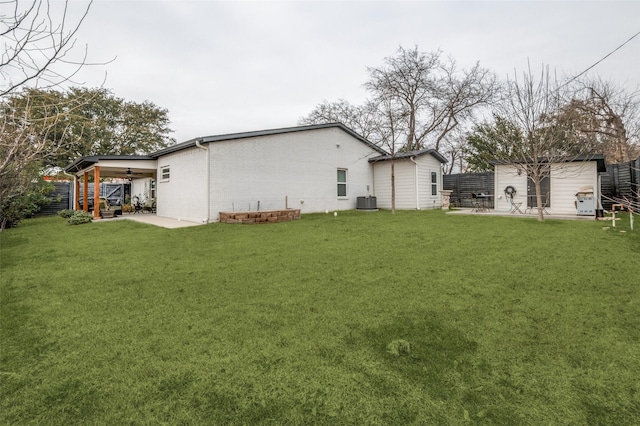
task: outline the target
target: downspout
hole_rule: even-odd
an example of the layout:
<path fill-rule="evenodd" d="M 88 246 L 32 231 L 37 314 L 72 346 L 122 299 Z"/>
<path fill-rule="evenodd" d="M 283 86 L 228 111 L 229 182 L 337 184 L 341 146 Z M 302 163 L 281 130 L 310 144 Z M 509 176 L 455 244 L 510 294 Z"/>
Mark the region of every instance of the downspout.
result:
<path fill-rule="evenodd" d="M 413 157 L 409 157 L 410 161 L 414 163 L 415 165 L 415 184 L 416 192 L 415 196 L 416 202 L 416 210 L 420 210 L 419 197 L 419 175 L 418 164 L 415 160 L 415 156 L 411 156 Z"/>
<path fill-rule="evenodd" d="M 206 212 L 207 210 L 206 216 L 205 223 L 210 223 L 210 162 L 209 151 L 208 146 L 206 147 L 201 144 L 202 139 L 196 139 L 195 146 L 206 151 L 206 166 L 207 170 L 206 177 Z"/>
<path fill-rule="evenodd" d="M 76 210 L 76 202 L 77 204 L 76 195 L 76 186 L 78 182 L 78 176 L 67 173 L 64 169 L 62 169 L 62 173 L 67 176 L 73 178 L 73 196 L 71 202 L 72 200 L 72 208 L 69 210 Z"/>

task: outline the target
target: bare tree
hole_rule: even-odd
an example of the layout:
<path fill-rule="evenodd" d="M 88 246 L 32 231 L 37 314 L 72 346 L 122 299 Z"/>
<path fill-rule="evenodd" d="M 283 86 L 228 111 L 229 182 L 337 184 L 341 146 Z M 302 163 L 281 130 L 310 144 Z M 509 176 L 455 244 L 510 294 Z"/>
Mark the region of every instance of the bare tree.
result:
<path fill-rule="evenodd" d="M 0 104 L 0 231 L 4 229 L 9 218 L 15 218 L 16 212 L 12 211 L 12 206 L 16 200 L 25 195 L 48 159 L 55 155 L 65 148 L 66 136 L 70 128 L 69 116 L 74 113 L 74 108 L 67 102 L 59 102 L 58 100 L 46 99 L 43 95 L 36 97 L 28 97 L 24 98 L 26 105 L 20 108 L 12 108 L 6 96 Z"/>
<path fill-rule="evenodd" d="M 56 101 L 50 102 L 45 97 L 33 98 L 26 97 L 26 106 L 19 110 L 10 107 L 11 101 L 29 87 L 53 87 L 69 81 L 86 62 L 86 48 L 78 60 L 71 57 L 75 51 L 76 35 L 89 10 L 91 2 L 87 3 L 80 18 L 73 23 L 69 22 L 69 1 L 55 3 L 45 0 L 24 1 L 3 1 L 3 11 L 12 10 L 9 14 L 0 14 L 0 40 L 3 50 L 0 60 L 0 93 L 2 102 L 0 116 L 0 231 L 6 226 L 5 213 L 10 207 L 13 200 L 27 193 L 31 182 L 37 177 L 44 157 L 54 154 L 62 148 L 62 139 L 50 137 L 52 131 L 66 132 L 63 122 L 72 109 Z"/>
<path fill-rule="evenodd" d="M 496 95 L 498 86 L 494 74 L 476 64 L 472 69 L 459 71 L 453 58 L 442 59 L 442 51 L 427 53 L 419 52 L 417 47 L 409 50 L 400 47 L 395 56 L 385 58 L 383 67 L 369 68 L 370 80 L 364 85 L 372 94 L 374 99 L 385 99 L 395 104 L 394 108 L 401 112 L 400 118 L 406 122 L 406 141 L 402 149 L 407 152 L 424 148 L 430 141 L 437 151 L 447 134 L 458 127 L 461 122 L 473 116 L 473 111 L 480 106 L 490 103 Z"/>
<path fill-rule="evenodd" d="M 441 141 L 440 150 L 437 150 L 450 160 L 445 167 L 444 172 L 446 174 L 451 174 L 455 171 L 459 173 L 465 173 L 469 167 L 466 160 L 466 153 L 467 141 L 465 132 L 453 130 L 448 136 Z"/>
<path fill-rule="evenodd" d="M 377 119 L 374 123 L 374 130 L 379 139 L 379 145 L 389 152 L 390 168 L 391 200 L 391 209 L 393 215 L 396 210 L 395 204 L 396 198 L 395 173 L 395 162 L 398 149 L 403 143 L 401 139 L 403 134 L 407 131 L 406 127 L 406 121 L 402 119 L 403 115 L 403 111 L 391 100 L 387 98 L 379 98 L 375 104 L 377 105 L 377 111 L 376 115 Z"/>
<path fill-rule="evenodd" d="M 360 106 L 351 104 L 347 101 L 343 99 L 336 102 L 331 102 L 325 101 L 317 106 L 305 117 L 299 118 L 299 124 L 303 125 L 322 124 L 336 122 L 340 122 L 366 139 L 373 141 L 378 140 L 376 133 L 376 115 L 377 113 L 376 106 L 368 102 Z"/>
<path fill-rule="evenodd" d="M 516 76 L 508 81 L 504 100 L 497 107 L 498 114 L 505 118 L 519 130 L 521 139 L 499 140 L 500 144 L 509 148 L 498 151 L 496 160 L 514 165 L 520 173 L 524 173 L 534 184 L 537 196 L 538 216 L 539 221 L 544 220 L 541 187 L 542 180 L 549 177 L 551 164 L 569 162 L 589 153 L 589 146 L 581 142 L 572 124 L 576 120 L 573 114 L 558 114 L 570 95 L 568 87 L 557 82 L 550 73 L 548 67 L 544 67 L 537 79 L 529 67 L 528 71 L 523 73 L 521 79 Z M 511 132 L 496 133 L 497 138 L 507 137 Z"/>
<path fill-rule="evenodd" d="M 0 61 L 0 74 L 2 81 L 0 88 L 0 97 L 9 94 L 28 84 L 38 84 L 40 88 L 56 86 L 70 79 L 85 65 L 87 57 L 86 45 L 82 56 L 75 58 L 70 57 L 76 52 L 76 35 L 90 8 L 90 0 L 80 18 L 74 23 L 69 23 L 69 2 L 65 1 L 61 7 L 54 8 L 49 0 L 35 0 L 28 2 L 14 0 L 3 3 L 6 10 L 12 9 L 12 13 L 8 15 L 0 15 L 0 38 L 2 42 L 3 51 Z"/>
<path fill-rule="evenodd" d="M 616 163 L 627 162 L 640 156 L 640 92 L 630 93 L 623 88 L 611 83 L 596 78 L 578 83 L 571 101 L 561 109 L 560 114 L 566 114 L 573 118 L 572 125 L 582 138 L 593 150 L 604 154 L 609 163 Z"/>

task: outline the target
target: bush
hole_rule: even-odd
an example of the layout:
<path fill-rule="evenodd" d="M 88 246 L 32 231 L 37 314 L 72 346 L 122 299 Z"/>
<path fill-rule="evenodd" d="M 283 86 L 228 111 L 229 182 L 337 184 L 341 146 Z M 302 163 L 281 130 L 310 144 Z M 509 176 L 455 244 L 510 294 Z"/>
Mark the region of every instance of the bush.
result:
<path fill-rule="evenodd" d="M 91 222 L 93 218 L 92 214 L 89 213 L 84 211 L 75 211 L 68 220 L 68 223 L 72 225 L 77 225 Z"/>
<path fill-rule="evenodd" d="M 31 217 L 43 207 L 52 201 L 48 196 L 54 189 L 53 185 L 40 177 L 28 183 L 26 187 L 8 194 L 0 201 L 0 230 L 17 226 L 20 221 L 25 218 Z"/>
<path fill-rule="evenodd" d="M 63 218 L 69 218 L 74 214 L 74 210 L 64 209 L 58 212 L 58 216 L 62 217 Z"/>

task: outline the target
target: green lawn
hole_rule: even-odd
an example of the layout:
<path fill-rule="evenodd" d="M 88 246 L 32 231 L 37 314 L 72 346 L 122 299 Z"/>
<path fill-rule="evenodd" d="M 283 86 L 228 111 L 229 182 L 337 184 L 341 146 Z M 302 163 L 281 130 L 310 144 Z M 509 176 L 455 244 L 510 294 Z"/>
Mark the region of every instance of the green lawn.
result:
<path fill-rule="evenodd" d="M 640 230 L 631 231 L 625 214 L 615 232 L 599 221 L 538 221 L 526 218 L 446 215 L 439 211 L 390 212 L 304 215 L 300 221 L 269 225 L 211 225 L 170 230 L 127 221 L 114 221 L 71 226 L 58 217 L 29 220 L 1 234 L 0 341 L 0 424 L 72 425 L 317 424 L 387 425 L 392 424 L 616 425 L 637 424 L 640 414 Z"/>

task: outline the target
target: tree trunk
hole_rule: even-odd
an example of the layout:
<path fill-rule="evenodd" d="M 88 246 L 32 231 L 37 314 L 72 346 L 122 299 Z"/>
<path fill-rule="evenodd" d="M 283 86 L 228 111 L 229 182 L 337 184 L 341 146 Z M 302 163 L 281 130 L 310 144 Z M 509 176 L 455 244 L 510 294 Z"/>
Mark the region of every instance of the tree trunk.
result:
<path fill-rule="evenodd" d="M 396 211 L 395 204 L 395 163 L 394 165 L 395 160 L 392 156 L 391 163 L 391 208 L 392 214 L 395 214 L 395 209 Z"/>
<path fill-rule="evenodd" d="M 544 221 L 544 211 L 542 203 L 541 183 L 542 175 L 538 173 L 538 176 L 534 176 L 534 182 L 536 194 L 536 201 L 538 217 L 538 221 Z"/>

